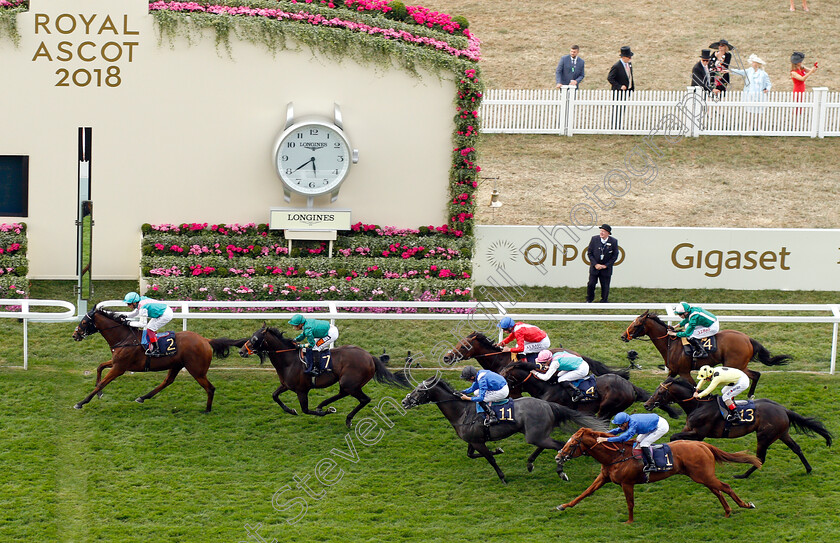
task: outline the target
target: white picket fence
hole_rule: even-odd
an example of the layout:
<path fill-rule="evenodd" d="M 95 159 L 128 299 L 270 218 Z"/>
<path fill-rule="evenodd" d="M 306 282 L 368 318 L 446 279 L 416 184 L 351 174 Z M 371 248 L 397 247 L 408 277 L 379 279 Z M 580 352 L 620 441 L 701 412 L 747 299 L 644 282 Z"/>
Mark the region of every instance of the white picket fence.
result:
<path fill-rule="evenodd" d="M 698 87 L 689 87 L 683 91 L 638 91 L 631 93 L 620 91 L 585 89 L 575 90 L 569 86 L 558 89 L 538 90 L 514 90 L 490 89 L 485 92 L 480 111 L 483 133 L 575 135 L 580 134 L 614 134 L 637 135 L 662 134 L 663 120 L 672 115 L 682 123 L 681 135 L 697 137 L 701 135 L 788 136 L 823 137 L 840 135 L 840 92 L 828 92 L 828 88 L 814 88 L 812 92 L 796 94 L 789 92 L 771 92 L 766 94 L 766 101 L 752 102 L 743 91 L 729 91 L 718 100 L 707 97 Z"/>

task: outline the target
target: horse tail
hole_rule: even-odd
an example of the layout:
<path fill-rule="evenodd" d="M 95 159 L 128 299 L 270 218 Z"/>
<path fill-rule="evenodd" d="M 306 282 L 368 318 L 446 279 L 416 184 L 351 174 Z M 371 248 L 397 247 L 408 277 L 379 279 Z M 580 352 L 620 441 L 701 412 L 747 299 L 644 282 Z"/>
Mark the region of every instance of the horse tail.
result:
<path fill-rule="evenodd" d="M 751 360 L 758 360 L 762 363 L 769 366 L 784 365 L 789 363 L 792 359 L 792 357 L 788 355 L 780 355 L 772 357 L 771 356 L 768 350 L 755 340 L 750 338 L 754 353 Z"/>
<path fill-rule="evenodd" d="M 405 374 L 401 372 L 393 373 L 386 368 L 385 363 L 391 359 L 386 353 L 378 357 L 371 355 L 374 363 L 375 369 L 374 377 L 377 382 L 391 385 L 403 388 L 410 388 L 410 384 Z"/>
<path fill-rule="evenodd" d="M 230 353 L 230 347 L 234 346 L 240 348 L 247 342 L 249 338 L 244 338 L 235 340 L 227 338 L 208 339 L 208 341 L 213 351 L 213 355 L 218 358 L 226 358 Z"/>
<path fill-rule="evenodd" d="M 547 402 L 551 408 L 554 419 L 554 426 L 556 427 L 568 423 L 573 423 L 580 427 L 587 427 L 599 431 L 606 431 L 608 428 L 607 422 L 597 418 L 566 407 L 553 402 Z"/>
<path fill-rule="evenodd" d="M 826 440 L 827 446 L 831 446 L 833 436 L 825 426 L 818 419 L 804 416 L 790 410 L 786 409 L 786 413 L 792 425 L 800 432 L 810 436 L 815 437 L 815 433 L 820 435 Z"/>
<path fill-rule="evenodd" d="M 750 464 L 756 468 L 761 468 L 762 464 L 761 460 L 755 456 L 746 452 L 729 453 L 705 442 L 697 442 L 704 446 L 713 454 L 714 458 L 717 463 L 731 462 L 740 463 L 745 463 Z"/>
<path fill-rule="evenodd" d="M 588 364 L 592 373 L 597 376 L 611 374 L 617 375 L 625 379 L 629 379 L 630 374 L 628 369 L 614 369 L 599 361 L 583 356 L 582 357 Z"/>

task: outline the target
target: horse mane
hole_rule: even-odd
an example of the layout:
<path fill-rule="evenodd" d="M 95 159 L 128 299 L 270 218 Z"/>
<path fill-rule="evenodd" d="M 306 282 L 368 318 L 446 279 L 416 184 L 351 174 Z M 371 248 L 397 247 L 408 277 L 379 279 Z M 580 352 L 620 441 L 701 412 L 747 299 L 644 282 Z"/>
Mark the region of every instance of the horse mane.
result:
<path fill-rule="evenodd" d="M 106 317 L 119 323 L 123 325 L 128 325 L 128 321 L 125 315 L 120 313 L 115 312 L 100 308 L 95 308 L 89 312 L 89 316 L 92 318 L 94 313 L 99 313 Z"/>
<path fill-rule="evenodd" d="M 535 364 L 530 362 L 526 362 L 516 362 L 508 365 L 505 368 L 506 371 L 511 370 L 526 370 L 524 371 L 538 370 L 538 366 Z"/>
<path fill-rule="evenodd" d="M 290 346 L 292 343 L 292 339 L 284 337 L 284 332 L 274 327 L 267 327 L 267 333 L 269 333 L 281 342 L 281 344 L 285 346 Z"/>
<path fill-rule="evenodd" d="M 472 338 L 478 341 L 478 343 L 492 351 L 501 352 L 501 350 L 495 343 L 482 333 L 475 330 L 471 335 Z"/>
<path fill-rule="evenodd" d="M 447 393 L 454 393 L 455 389 L 446 381 L 440 378 L 432 377 L 423 382 L 424 388 L 429 389 L 433 388 L 435 386 L 439 386 Z"/>
<path fill-rule="evenodd" d="M 669 325 L 663 321 L 661 319 L 656 313 L 648 313 L 648 318 L 649 318 L 655 322 L 666 328 L 668 328 Z"/>

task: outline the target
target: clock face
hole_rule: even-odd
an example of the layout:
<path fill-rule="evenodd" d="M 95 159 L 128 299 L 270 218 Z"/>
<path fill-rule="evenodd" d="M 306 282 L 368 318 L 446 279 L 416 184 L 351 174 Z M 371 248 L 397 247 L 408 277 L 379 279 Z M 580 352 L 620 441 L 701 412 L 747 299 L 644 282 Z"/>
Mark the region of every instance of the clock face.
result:
<path fill-rule="evenodd" d="M 346 175 L 351 161 L 351 152 L 347 140 L 337 128 L 326 123 L 307 122 L 290 126 L 281 136 L 275 150 L 275 162 L 278 173 L 284 183 L 292 190 L 305 195 L 317 195 L 332 191 L 339 185 Z"/>

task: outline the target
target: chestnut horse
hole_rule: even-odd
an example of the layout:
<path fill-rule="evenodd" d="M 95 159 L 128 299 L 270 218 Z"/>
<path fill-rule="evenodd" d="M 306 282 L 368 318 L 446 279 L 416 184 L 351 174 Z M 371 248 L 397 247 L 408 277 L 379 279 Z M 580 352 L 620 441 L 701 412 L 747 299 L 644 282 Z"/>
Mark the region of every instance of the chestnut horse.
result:
<path fill-rule="evenodd" d="M 630 324 L 621 336 L 622 340 L 626 342 L 648 336 L 663 358 L 671 378 L 678 375 L 691 383 L 695 383 L 689 372 L 705 365 L 714 366 L 718 364 L 739 369 L 748 375 L 751 381 L 748 396 L 753 397 L 760 376 L 759 372 L 746 368 L 749 362 L 756 359 L 766 365 L 773 366 L 788 364 L 791 358 L 787 355 L 773 356 L 759 343 L 743 333 L 735 330 L 722 330 L 716 334 L 717 348 L 708 358 L 696 359 L 685 354 L 681 341 L 667 334 L 674 329 L 664 322 L 655 314 L 645 311 Z"/>
<path fill-rule="evenodd" d="M 505 367 L 500 374 L 508 381 L 510 388 L 517 387 L 532 396 L 608 420 L 619 412 L 624 411 L 635 402 L 646 402 L 650 397 L 649 393 L 625 379 L 617 375 L 611 374 L 596 376 L 596 388 L 599 397 L 593 401 L 573 402 L 569 391 L 555 381 L 542 381 L 532 374 L 530 370 L 536 370 L 538 365 L 526 362 L 518 362 Z M 679 418 L 679 413 L 666 405 L 660 407 L 672 418 Z"/>
<path fill-rule="evenodd" d="M 756 431 L 757 437 L 757 445 L 756 456 L 764 463 L 769 446 L 779 439 L 793 451 L 800 459 L 809 474 L 812 470 L 800 447 L 791 437 L 789 431 L 791 426 L 803 433 L 813 436 L 815 432 L 823 437 L 830 448 L 832 441 L 832 435 L 824 425 L 816 419 L 800 415 L 771 400 L 765 399 L 756 399 L 754 411 L 746 413 L 747 419 L 746 424 L 727 425 L 718 408 L 717 395 L 697 400 L 693 398 L 694 386 L 679 378 L 669 377 L 659 386 L 651 397 L 644 405 L 649 410 L 666 405 L 671 402 L 677 402 L 687 414 L 686 424 L 682 431 L 672 436 L 671 440 L 687 439 L 701 441 L 708 437 L 715 438 L 737 438 Z M 746 478 L 755 471 L 755 467 L 751 467 L 744 473 L 734 478 Z"/>
<path fill-rule="evenodd" d="M 633 442 L 615 443 L 605 442 L 597 444 L 597 437 L 611 437 L 612 434 L 598 432 L 588 428 L 581 428 L 567 442 L 557 456 L 560 470 L 569 459 L 584 455 L 589 455 L 602 464 L 601 472 L 591 485 L 579 496 L 572 501 L 555 507 L 561 511 L 573 507 L 607 483 L 612 482 L 621 486 L 627 502 L 629 517 L 626 523 L 633 523 L 634 495 L 634 485 L 658 481 L 677 474 L 686 475 L 694 481 L 704 485 L 718 498 L 723 506 L 725 517 L 730 517 L 731 509 L 723 494 L 728 494 L 740 508 L 755 508 L 754 504 L 741 500 L 734 492 L 729 485 L 720 481 L 715 475 L 715 463 L 730 462 L 751 464 L 756 467 L 761 467 L 761 460 L 745 452 L 729 453 L 704 442 L 696 441 L 675 441 L 670 443 L 673 467 L 667 471 L 649 473 L 647 480 L 642 470 L 643 466 L 642 461 L 633 456 Z"/>
<path fill-rule="evenodd" d="M 408 379 L 401 373 L 392 374 L 384 365 L 385 355 L 381 358 L 376 357 L 367 351 L 353 345 L 347 345 L 331 349 L 331 360 L 332 370 L 312 378 L 304 373 L 305 368 L 300 347 L 293 340 L 283 337 L 283 332 L 264 324 L 252 337 L 245 342 L 239 352 L 243 358 L 256 353 L 262 361 L 268 356 L 282 384 L 273 392 L 272 398 L 286 412 L 292 415 L 298 415 L 297 411 L 285 405 L 279 398 L 280 394 L 288 390 L 294 391 L 297 395 L 301 409 L 306 414 L 321 416 L 337 412 L 334 407 L 323 410 L 325 406 L 349 395 L 357 399 L 359 403 L 346 417 L 346 426 L 350 429 L 352 418 L 372 399 L 363 392 L 362 387 L 374 378 L 379 382 L 409 389 Z M 308 396 L 310 390 L 314 388 L 326 388 L 338 382 L 339 393 L 323 401 L 313 410 L 309 409 Z"/>
<path fill-rule="evenodd" d="M 221 358 L 228 356 L 230 347 L 243 345 L 246 339 L 232 340 L 227 338 L 207 339 L 193 332 L 185 331 L 176 333 L 177 352 L 173 355 L 152 358 L 145 355 L 145 348 L 140 342 L 142 331 L 138 328 L 130 326 L 128 321 L 123 315 L 105 310 L 94 308 L 83 317 L 72 335 L 74 340 L 79 341 L 99 331 L 109 345 L 112 355 L 112 359 L 99 365 L 95 388 L 87 397 L 75 405 L 75 409 L 80 409 L 96 395 L 101 396 L 102 389 L 115 379 L 127 371 L 137 372 L 150 371 L 168 371 L 165 380 L 150 392 L 137 398 L 136 402 L 141 403 L 151 398 L 174 381 L 181 369 L 185 368 L 205 390 L 207 394 L 206 413 L 211 411 L 215 388 L 206 377 L 213 356 Z M 102 380 L 101 373 L 106 368 L 112 368 Z"/>

